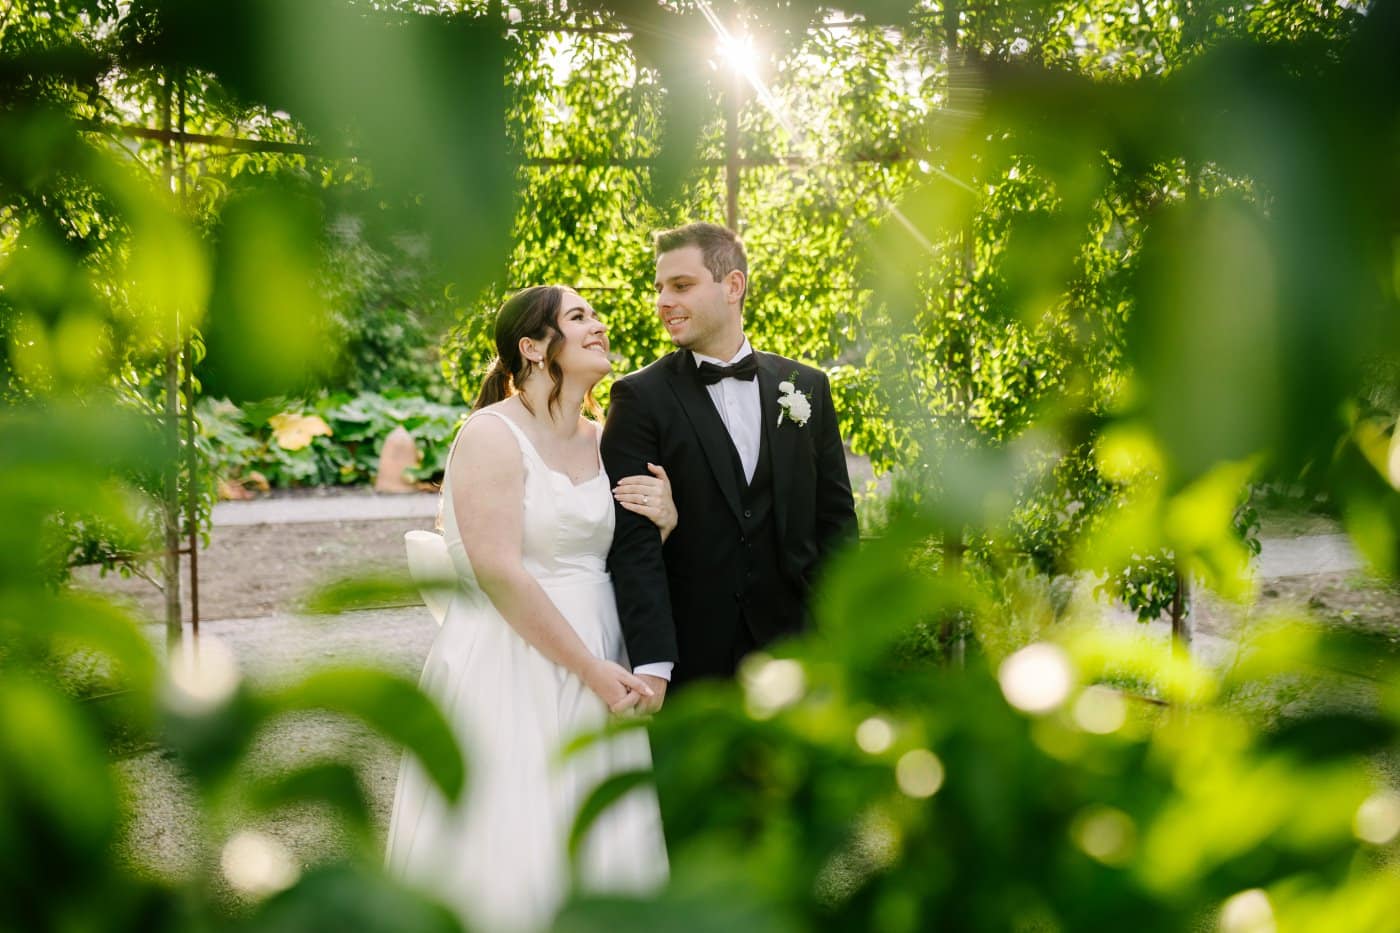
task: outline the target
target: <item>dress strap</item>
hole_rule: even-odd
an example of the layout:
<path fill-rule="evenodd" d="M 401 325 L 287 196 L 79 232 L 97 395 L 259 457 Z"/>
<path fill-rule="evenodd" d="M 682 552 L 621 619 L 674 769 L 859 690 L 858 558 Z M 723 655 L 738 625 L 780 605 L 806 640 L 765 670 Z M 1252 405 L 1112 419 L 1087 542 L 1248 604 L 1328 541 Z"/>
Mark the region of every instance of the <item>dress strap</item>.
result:
<path fill-rule="evenodd" d="M 522 428 L 509 417 L 498 411 L 490 409 L 483 409 L 474 413 L 468 418 L 468 422 L 473 418 L 484 415 L 488 415 L 505 422 L 516 438 L 519 446 L 524 453 L 532 456 L 537 460 L 543 462 L 538 452 Z"/>
<path fill-rule="evenodd" d="M 448 509 L 449 476 L 454 454 L 471 420 L 483 415 L 489 415 L 505 422 L 516 437 L 522 453 L 539 458 L 538 454 L 520 427 L 502 413 L 487 408 L 469 414 L 457 431 L 444 463 L 444 478 L 440 492 L 436 526 L 439 531 L 443 530 L 445 515 Z"/>

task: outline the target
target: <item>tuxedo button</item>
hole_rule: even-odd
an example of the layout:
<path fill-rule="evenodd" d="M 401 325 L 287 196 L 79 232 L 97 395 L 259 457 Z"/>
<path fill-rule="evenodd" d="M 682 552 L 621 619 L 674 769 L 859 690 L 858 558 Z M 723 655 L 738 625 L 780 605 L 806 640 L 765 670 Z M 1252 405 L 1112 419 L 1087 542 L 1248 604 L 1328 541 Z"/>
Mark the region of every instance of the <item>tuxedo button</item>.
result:
<path fill-rule="evenodd" d="M 743 514 L 745 519 L 752 518 L 752 514 L 751 510 L 745 510 Z"/>

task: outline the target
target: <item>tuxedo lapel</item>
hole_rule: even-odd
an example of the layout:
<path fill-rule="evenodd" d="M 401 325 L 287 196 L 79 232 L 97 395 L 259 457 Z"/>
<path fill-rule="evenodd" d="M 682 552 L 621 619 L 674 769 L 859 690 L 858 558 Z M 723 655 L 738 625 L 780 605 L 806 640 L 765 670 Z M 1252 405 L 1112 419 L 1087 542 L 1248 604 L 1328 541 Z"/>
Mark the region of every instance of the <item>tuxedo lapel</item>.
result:
<path fill-rule="evenodd" d="M 778 384 L 791 376 L 780 371 L 780 359 L 767 354 L 758 352 L 758 375 L 762 424 L 762 443 L 768 444 L 771 462 L 776 528 L 781 541 L 787 527 L 790 481 L 793 476 L 798 451 L 796 426 L 785 420 L 779 425 L 780 408 L 777 401 L 780 395 Z"/>
<path fill-rule="evenodd" d="M 696 365 L 689 351 L 685 350 L 673 355 L 671 376 L 669 383 L 694 430 L 709 466 L 723 493 L 725 499 L 737 520 L 742 510 L 739 485 L 734 466 L 735 456 L 733 444 L 709 395 L 696 373 Z"/>

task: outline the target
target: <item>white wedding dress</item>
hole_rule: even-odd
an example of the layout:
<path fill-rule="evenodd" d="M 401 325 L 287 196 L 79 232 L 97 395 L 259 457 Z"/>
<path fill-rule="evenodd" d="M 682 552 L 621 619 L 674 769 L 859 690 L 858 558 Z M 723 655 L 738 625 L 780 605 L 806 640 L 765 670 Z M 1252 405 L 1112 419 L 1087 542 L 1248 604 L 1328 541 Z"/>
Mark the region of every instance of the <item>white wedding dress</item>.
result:
<path fill-rule="evenodd" d="M 663 885 L 668 869 L 657 801 L 650 786 L 637 787 L 603 813 L 585 839 L 571 873 L 566 845 L 578 808 L 598 784 L 614 774 L 651 767 L 649 746 L 643 729 L 629 730 L 564 757 L 561 750 L 574 736 L 604 727 L 610 714 L 605 704 L 572 674 L 543 657 L 514 630 L 476 586 L 448 494 L 442 504 L 445 547 L 462 585 L 449 603 L 424 668 L 420 685 L 442 708 L 468 758 L 468 786 L 459 803 L 449 806 L 413 757 L 405 755 L 400 770 L 389 832 L 387 862 L 391 872 L 453 907 L 470 927 L 491 930 L 534 930 L 546 927 L 573 884 L 590 891 L 644 893 Z M 578 485 L 546 466 L 520 428 L 506 416 L 485 409 L 472 417 L 493 416 L 506 422 L 516 437 L 524 463 L 523 562 L 592 653 L 628 666 L 606 560 L 614 525 L 613 500 L 605 471 Z"/>

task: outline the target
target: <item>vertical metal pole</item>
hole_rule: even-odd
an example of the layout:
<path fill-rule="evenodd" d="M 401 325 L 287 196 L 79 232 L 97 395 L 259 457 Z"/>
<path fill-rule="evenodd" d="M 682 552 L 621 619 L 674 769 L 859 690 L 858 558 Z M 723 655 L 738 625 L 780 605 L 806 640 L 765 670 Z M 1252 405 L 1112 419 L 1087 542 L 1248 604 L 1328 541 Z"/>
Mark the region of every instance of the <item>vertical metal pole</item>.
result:
<path fill-rule="evenodd" d="M 182 616 L 180 594 L 180 564 L 178 475 L 180 454 L 179 391 L 180 354 L 177 342 L 167 349 L 165 364 L 165 429 L 169 455 L 167 459 L 163 498 L 164 536 L 165 549 L 163 575 L 167 649 L 173 655 L 179 650 L 182 636 Z"/>
<path fill-rule="evenodd" d="M 743 84 L 743 76 L 735 68 L 731 90 L 727 96 L 726 117 L 726 192 L 727 196 L 726 215 L 726 224 L 731 231 L 738 232 L 740 170 L 739 161 L 739 117 L 740 95 Z"/>
<path fill-rule="evenodd" d="M 164 379 L 165 398 L 163 426 L 167 444 L 167 454 L 162 501 L 165 549 L 162 579 L 164 588 L 167 652 L 173 658 L 180 649 L 182 637 L 182 617 L 179 584 L 180 559 L 179 528 L 180 507 L 179 494 L 180 444 L 179 394 L 180 348 L 178 319 L 174 319 L 167 340 Z M 172 120 L 172 101 L 169 76 L 162 78 L 162 125 L 167 134 L 164 152 L 164 179 L 168 191 L 173 177 L 173 147 L 169 136 Z"/>
<path fill-rule="evenodd" d="M 186 433 L 185 461 L 187 492 L 185 503 L 185 518 L 187 525 L 187 550 L 189 562 L 189 578 L 190 614 L 192 639 L 197 649 L 200 623 L 198 562 L 199 546 L 199 492 L 200 466 L 196 441 L 195 392 L 193 376 L 193 352 L 191 335 L 184 335 L 182 348 L 183 368 L 183 393 Z M 188 164 L 186 144 L 182 137 L 179 151 L 178 202 L 182 211 L 188 208 Z M 186 83 L 184 69 L 177 71 L 178 83 L 178 127 L 182 134 L 185 129 L 186 107 Z"/>
<path fill-rule="evenodd" d="M 184 388 L 187 437 L 187 497 L 186 512 L 188 524 L 187 546 L 189 561 L 189 579 L 190 611 L 193 641 L 198 642 L 200 619 L 198 561 L 199 545 L 198 478 L 200 466 L 197 455 L 196 438 L 197 428 L 194 405 L 193 366 L 193 353 L 191 341 L 187 338 L 183 347 L 184 371 Z"/>

